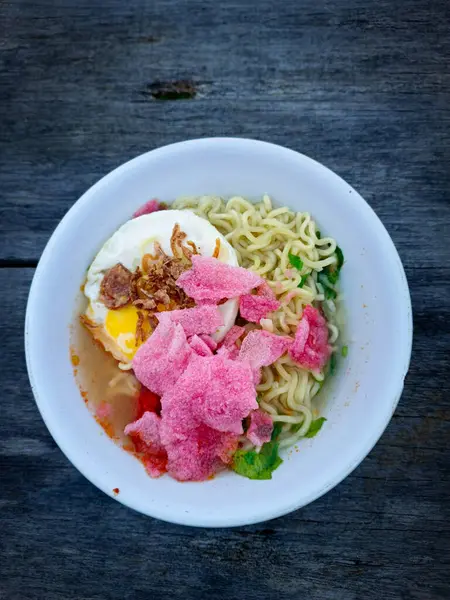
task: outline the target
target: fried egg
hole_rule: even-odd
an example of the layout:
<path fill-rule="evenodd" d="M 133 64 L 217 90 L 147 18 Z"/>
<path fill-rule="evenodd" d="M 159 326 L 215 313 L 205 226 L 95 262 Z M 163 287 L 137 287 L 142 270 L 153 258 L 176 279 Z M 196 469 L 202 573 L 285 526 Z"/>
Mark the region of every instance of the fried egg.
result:
<path fill-rule="evenodd" d="M 119 361 L 129 363 L 137 350 L 135 338 L 138 316 L 136 306 L 128 305 L 117 309 L 109 310 L 101 300 L 101 283 L 106 272 L 119 262 L 133 273 L 140 266 L 144 255 L 154 253 L 154 243 L 158 242 L 168 256 L 173 256 L 170 241 L 174 226 L 178 224 L 181 230 L 187 235 L 186 240 L 194 242 L 200 254 L 204 256 L 212 256 L 216 245 L 216 239 L 220 240 L 219 261 L 238 267 L 238 259 L 235 251 L 222 234 L 209 222 L 186 210 L 164 210 L 135 218 L 125 223 L 106 241 L 89 268 L 84 288 L 84 293 L 89 302 L 85 314 L 85 323 L 95 338 Z M 213 336 L 216 341 L 220 341 L 234 324 L 238 310 L 238 299 L 231 299 L 217 307 L 223 316 L 224 324 Z"/>

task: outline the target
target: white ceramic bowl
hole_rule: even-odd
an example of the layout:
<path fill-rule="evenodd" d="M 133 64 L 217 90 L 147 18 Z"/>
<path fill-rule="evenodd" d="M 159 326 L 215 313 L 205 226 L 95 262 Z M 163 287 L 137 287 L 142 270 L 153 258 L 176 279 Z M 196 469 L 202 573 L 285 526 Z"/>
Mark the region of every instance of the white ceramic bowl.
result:
<path fill-rule="evenodd" d="M 54 232 L 42 256 L 31 287 L 26 315 L 25 338 L 28 371 L 36 402 L 50 433 L 70 461 L 95 485 L 113 498 L 113 488 L 120 488 L 119 501 L 145 514 L 172 522 L 198 526 L 233 526 L 254 523 L 280 516 L 312 502 L 341 481 L 360 463 L 378 440 L 392 416 L 402 391 L 411 353 L 412 333 L 411 305 L 407 283 L 400 259 L 389 236 L 376 215 L 356 191 L 330 170 L 303 155 L 282 147 L 258 141 L 229 138 L 213 138 L 176 143 L 144 154 L 119 167 L 99 181 L 76 202 Z M 167 476 L 154 480 L 147 476 L 141 464 L 113 443 L 103 432 L 86 408 L 75 383 L 69 355 L 69 328 L 74 319 L 75 301 L 87 268 L 101 245 L 139 206 L 153 196 L 168 202 L 181 195 L 241 195 L 255 199 L 266 193 L 271 195 L 277 204 L 312 213 L 322 231 L 336 238 L 343 249 L 346 261 L 342 274 L 342 288 L 345 298 L 349 354 L 328 387 L 324 411 L 328 420 L 318 437 L 300 442 L 298 452 L 285 453 L 283 462 L 270 481 L 252 481 L 230 472 L 203 483 L 179 483 Z"/>

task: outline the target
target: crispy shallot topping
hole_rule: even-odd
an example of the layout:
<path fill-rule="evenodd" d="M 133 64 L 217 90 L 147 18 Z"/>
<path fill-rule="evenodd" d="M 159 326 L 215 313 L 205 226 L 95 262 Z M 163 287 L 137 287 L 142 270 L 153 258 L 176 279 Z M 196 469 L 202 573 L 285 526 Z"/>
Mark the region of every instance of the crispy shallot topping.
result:
<path fill-rule="evenodd" d="M 125 306 L 130 303 L 132 273 L 120 263 L 118 263 L 106 272 L 101 283 L 100 290 L 100 298 L 107 308 L 112 309 L 116 309 Z"/>
<path fill-rule="evenodd" d="M 220 239 L 216 237 L 216 241 L 214 250 L 212 256 L 214 258 L 218 258 L 220 253 Z"/>
<path fill-rule="evenodd" d="M 180 227 L 178 223 L 176 223 L 173 229 L 170 241 L 170 245 L 174 258 L 181 258 L 184 256 L 183 249 L 183 240 L 187 237 L 185 233 L 181 231 Z"/>
<path fill-rule="evenodd" d="M 189 247 L 192 248 L 192 253 L 195 254 L 199 254 L 198 250 L 195 243 L 189 240 L 186 243 L 187 246 L 191 246 Z"/>
<path fill-rule="evenodd" d="M 156 300 L 166 306 L 170 305 L 170 298 L 168 294 L 164 289 L 160 289 L 155 292 L 154 295 L 155 300 Z"/>

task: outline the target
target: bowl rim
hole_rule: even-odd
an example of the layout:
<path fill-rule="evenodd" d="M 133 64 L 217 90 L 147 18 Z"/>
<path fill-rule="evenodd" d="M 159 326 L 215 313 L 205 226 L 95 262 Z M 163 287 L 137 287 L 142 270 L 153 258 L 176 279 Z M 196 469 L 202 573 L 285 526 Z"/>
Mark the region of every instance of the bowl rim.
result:
<path fill-rule="evenodd" d="M 255 139 L 235 137 L 205 137 L 176 142 L 143 153 L 123 163 L 102 177 L 82 194 L 69 209 L 53 231 L 42 253 L 31 283 L 26 309 L 24 339 L 27 370 L 34 398 L 42 418 L 55 442 L 66 457 L 84 477 L 109 496 L 128 507 L 148 516 L 172 523 L 200 527 L 234 527 L 255 524 L 279 517 L 299 509 L 319 498 L 332 489 L 347 477 L 364 459 L 371 451 L 383 434 L 393 415 L 403 391 L 404 380 L 410 365 L 413 335 L 412 304 L 407 279 L 400 257 L 393 241 L 377 214 L 360 194 L 336 173 L 324 165 L 304 154 L 283 146 Z M 237 144 L 249 150 L 256 146 L 263 147 L 270 152 L 277 152 L 306 162 L 314 169 L 345 184 L 352 192 L 352 201 L 358 204 L 378 227 L 390 249 L 392 259 L 397 263 L 399 282 L 403 292 L 403 300 L 406 316 L 404 323 L 405 333 L 401 356 L 402 372 L 397 392 L 392 400 L 390 412 L 386 411 L 382 425 L 373 431 L 366 444 L 356 452 L 353 460 L 342 466 L 330 480 L 319 492 L 313 490 L 306 498 L 288 505 L 280 503 L 273 508 L 262 511 L 251 519 L 243 517 L 205 518 L 191 514 L 180 513 L 169 518 L 166 512 L 154 507 L 149 511 L 144 511 L 141 504 L 113 495 L 84 463 L 69 450 L 52 419 L 51 412 L 44 408 L 33 374 L 33 358 L 31 352 L 32 321 L 31 316 L 36 295 L 53 248 L 64 233 L 75 213 L 82 211 L 94 193 L 105 184 L 111 184 L 127 170 L 147 161 L 150 156 L 156 158 L 182 148 L 186 149 L 192 146 L 233 146 Z"/>

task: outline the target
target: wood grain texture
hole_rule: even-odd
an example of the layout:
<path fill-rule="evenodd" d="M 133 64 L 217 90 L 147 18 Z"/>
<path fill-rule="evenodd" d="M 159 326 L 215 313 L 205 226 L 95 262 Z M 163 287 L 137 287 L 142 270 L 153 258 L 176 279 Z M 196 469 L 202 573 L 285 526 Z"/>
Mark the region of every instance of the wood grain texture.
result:
<path fill-rule="evenodd" d="M 8 296 L 2 314 L 3 351 L 0 356 L 3 389 L 2 416 L 0 423 L 0 505 L 2 524 L 0 543 L 0 598 L 11 600 L 107 599 L 198 598 L 200 592 L 215 600 L 227 599 L 296 598 L 347 600 L 448 599 L 448 584 L 450 523 L 448 442 L 450 438 L 450 410 L 433 406 L 423 398 L 421 385 L 424 375 L 417 366 L 427 362 L 424 335 L 418 334 L 417 349 L 400 406 L 383 437 L 362 465 L 333 491 L 305 508 L 285 517 L 259 525 L 229 530 L 205 530 L 169 525 L 134 513 L 103 495 L 72 467 L 50 437 L 32 399 L 25 368 L 21 338 L 26 299 L 34 269 L 0 269 L 0 290 L 15 290 L 14 296 Z M 449 379 L 441 380 L 443 396 L 450 397 Z M 450 317 L 449 305 L 444 315 Z"/>
<path fill-rule="evenodd" d="M 0 283 L 2 291 L 0 373 L 3 394 L 0 422 L 0 600 L 143 600 L 149 598 L 231 600 L 300 599 L 329 600 L 447 600 L 450 596 L 450 458 L 450 297 L 450 197 L 450 74 L 448 66 L 450 4 L 445 0 L 323 0 L 285 0 L 277 3 L 267 0 L 128 0 L 4 0 L 0 5 Z M 409 278 L 414 310 L 415 341 L 411 366 L 398 410 L 377 446 L 355 472 L 329 494 L 296 513 L 264 524 L 230 530 L 188 529 L 143 517 L 106 498 L 70 465 L 49 435 L 31 397 L 23 353 L 23 318 L 32 271 L 52 230 L 77 197 L 109 170 L 143 151 L 178 140 L 211 135 L 234 135 L 260 138 L 298 149 L 332 168 L 358 189 L 380 216 L 397 245 Z M 164 102 L 151 97 L 153 83 L 189 80 L 197 90 L 193 99 Z"/>
<path fill-rule="evenodd" d="M 3 35 L 1 89 L 4 111 L 0 131 L 2 193 L 0 258 L 38 259 L 52 229 L 67 210 L 92 183 L 125 160 L 151 148 L 182 139 L 212 135 L 235 135 L 261 138 L 298 149 L 331 167 L 357 188 L 383 219 L 401 250 L 407 266 L 435 267 L 443 264 L 445 248 L 439 245 L 426 254 L 415 241 L 423 235 L 423 222 L 428 222 L 434 235 L 444 236 L 450 209 L 448 198 L 448 152 L 450 137 L 450 116 L 448 112 L 450 36 L 446 35 L 450 9 L 446 0 L 413 0 L 407 12 L 402 1 L 351 0 L 317 3 L 313 0 L 274 2 L 230 1 L 217 6 L 215 0 L 132 2 L 66 2 L 56 4 L 52 2 L 7 2 L 2 5 Z M 144 92 L 155 81 L 184 78 L 198 82 L 199 93 L 192 101 L 158 102 Z M 250 27 L 256 20 L 261 25 L 251 33 Z"/>

